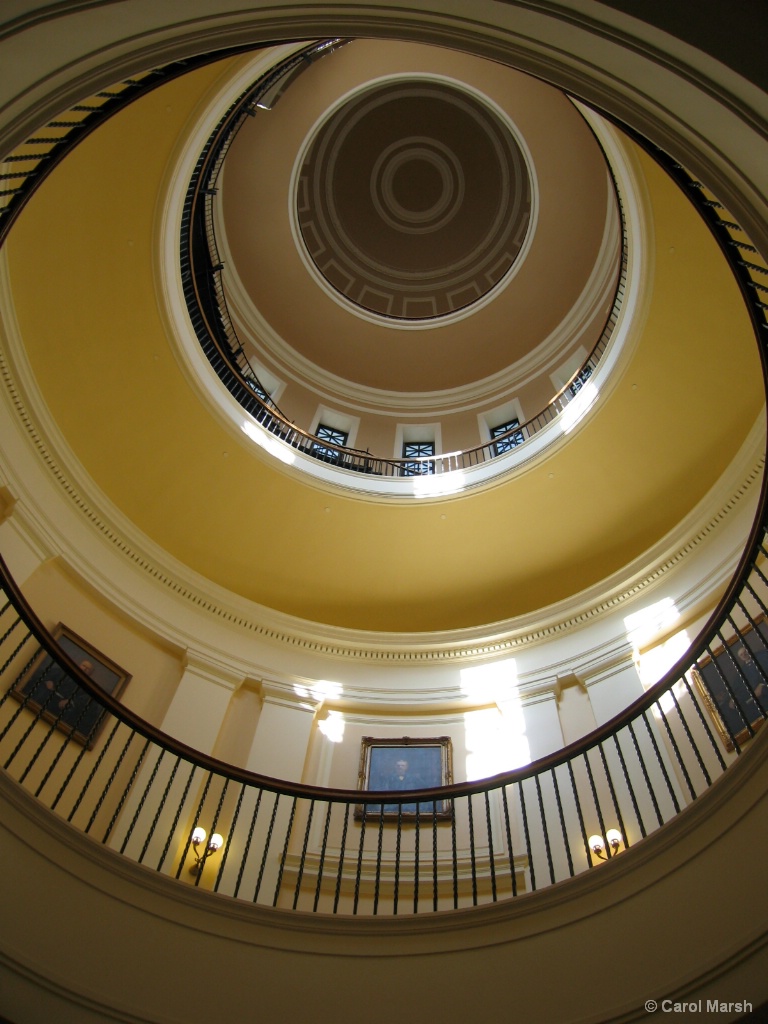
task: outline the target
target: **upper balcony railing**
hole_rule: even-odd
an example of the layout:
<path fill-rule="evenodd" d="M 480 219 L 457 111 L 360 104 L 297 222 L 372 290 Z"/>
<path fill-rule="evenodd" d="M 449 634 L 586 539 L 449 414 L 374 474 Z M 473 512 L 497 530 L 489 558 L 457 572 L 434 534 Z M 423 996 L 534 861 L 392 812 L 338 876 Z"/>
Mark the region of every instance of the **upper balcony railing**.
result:
<path fill-rule="evenodd" d="M 239 339 L 228 308 L 223 281 L 226 269 L 218 250 L 214 226 L 214 208 L 218 179 L 228 151 L 238 132 L 268 96 L 310 62 L 345 44 L 346 40 L 335 39 L 313 45 L 279 63 L 239 97 L 218 122 L 201 153 L 192 176 L 183 211 L 181 231 L 181 269 L 184 294 L 198 342 L 226 389 L 258 423 L 292 449 L 342 470 L 384 477 L 414 477 L 465 470 L 498 458 L 523 445 L 564 412 L 597 367 L 608 346 L 618 320 L 626 286 L 628 258 L 626 233 L 620 191 L 611 171 L 621 225 L 621 258 L 612 306 L 599 337 L 584 363 L 537 415 L 486 442 L 453 452 L 398 458 L 385 458 L 319 437 L 293 423 L 275 403 L 253 369 Z"/>
<path fill-rule="evenodd" d="M 334 790 L 258 776 L 191 749 L 141 720 L 92 680 L 89 666 L 75 663 L 39 621 L 3 565 L 0 569 L 0 760 L 3 770 L 51 810 L 94 839 L 159 872 L 251 902 L 300 911 L 363 915 L 431 912 L 504 900 L 574 877 L 629 849 L 707 792 L 719 776 L 750 747 L 768 715 L 768 607 L 766 481 L 764 477 L 755 521 L 733 580 L 699 637 L 663 679 L 612 721 L 552 756 L 484 780 L 409 791 Z M 708 221 L 734 271 L 751 316 L 766 378 L 768 266 L 716 198 L 670 159 L 649 147 L 691 196 Z M 224 837 L 220 848 L 195 838 L 200 827 Z"/>

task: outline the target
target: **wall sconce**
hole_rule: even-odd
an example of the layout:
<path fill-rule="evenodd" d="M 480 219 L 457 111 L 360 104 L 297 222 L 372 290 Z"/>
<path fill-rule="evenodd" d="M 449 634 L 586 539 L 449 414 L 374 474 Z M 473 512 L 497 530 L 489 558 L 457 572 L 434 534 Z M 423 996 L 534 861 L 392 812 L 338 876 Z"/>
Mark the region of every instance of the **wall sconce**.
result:
<path fill-rule="evenodd" d="M 192 834 L 191 840 L 195 857 L 195 863 L 189 868 L 192 874 L 200 875 L 207 857 L 220 849 L 224 843 L 223 837 L 219 833 L 214 833 L 207 842 L 202 853 L 199 852 L 200 845 L 205 843 L 207 833 L 203 828 L 198 826 L 194 830 Z"/>
<path fill-rule="evenodd" d="M 619 848 L 623 842 L 623 836 L 619 830 L 613 828 L 606 831 L 605 839 L 600 835 L 595 834 L 589 837 L 588 844 L 591 850 L 599 859 L 604 860 L 616 855 L 619 851 Z M 610 852 L 606 855 L 606 844 Z"/>

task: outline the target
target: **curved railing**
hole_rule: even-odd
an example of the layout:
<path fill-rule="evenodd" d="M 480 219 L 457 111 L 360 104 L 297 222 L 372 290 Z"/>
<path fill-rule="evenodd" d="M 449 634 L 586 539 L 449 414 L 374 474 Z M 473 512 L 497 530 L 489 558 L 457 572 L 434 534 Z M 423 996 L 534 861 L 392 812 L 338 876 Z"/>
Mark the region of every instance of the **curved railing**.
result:
<path fill-rule="evenodd" d="M 407 792 L 336 790 L 284 782 L 247 772 L 200 753 L 159 732 L 107 695 L 47 633 L 3 568 L 0 576 L 5 602 L 0 613 L 0 665 L 5 692 L 0 701 L 0 753 L 3 769 L 49 808 L 98 841 L 155 870 L 234 897 L 293 910 L 359 915 L 433 912 L 507 899 L 574 876 L 633 846 L 705 792 L 749 744 L 768 715 L 768 580 L 758 562 L 766 555 L 762 518 L 738 575 L 700 641 L 666 678 L 610 723 L 576 743 L 530 765 L 482 781 Z M 216 852 L 192 841 L 199 826 L 224 838 Z M 594 836 L 611 837 L 613 829 L 621 839 L 597 852 Z"/>
<path fill-rule="evenodd" d="M 0 245 L 4 240 L 10 228 L 28 200 L 60 161 L 98 126 L 141 96 L 186 73 L 230 56 L 252 51 L 253 47 L 246 44 L 191 56 L 137 73 L 87 97 L 60 113 L 0 160 Z"/>
<path fill-rule="evenodd" d="M 622 248 L 614 300 L 597 342 L 582 365 L 537 415 L 486 442 L 448 453 L 402 458 L 382 458 L 365 451 L 333 443 L 295 425 L 278 407 L 259 380 L 241 344 L 228 309 L 222 277 L 227 272 L 216 243 L 213 212 L 219 174 L 234 138 L 265 96 L 272 95 L 276 83 L 288 78 L 297 66 L 344 44 L 349 40 L 334 39 L 315 44 L 283 60 L 245 91 L 222 116 L 206 143 L 194 169 L 183 210 L 180 237 L 182 283 L 187 306 L 199 344 L 225 387 L 254 419 L 292 449 L 343 470 L 385 477 L 409 477 L 465 470 L 497 458 L 524 444 L 560 415 L 578 397 L 583 383 L 591 376 L 607 348 L 617 322 L 626 287 L 628 256 L 624 214 L 620 191 L 607 161 L 614 188 L 621 226 Z"/>
<path fill-rule="evenodd" d="M 290 783 L 253 774 L 192 750 L 144 722 L 99 686 L 50 634 L 31 609 L 3 565 L 0 569 L 0 683 L 0 762 L 7 773 L 54 812 L 100 842 L 157 871 L 252 902 L 302 911 L 360 915 L 431 912 L 512 898 L 577 875 L 632 847 L 706 792 L 753 741 L 768 715 L 768 577 L 766 573 L 766 483 L 763 479 L 756 519 L 734 578 L 696 642 L 658 684 L 605 726 L 558 752 L 527 766 L 480 781 L 405 792 L 340 790 Z M 755 329 L 764 375 L 766 370 L 768 266 L 714 195 L 663 154 L 653 151 L 703 211 L 737 277 Z M 192 839 L 200 825 L 225 839 L 217 851 Z M 592 838 L 609 836 L 618 832 L 616 848 Z"/>

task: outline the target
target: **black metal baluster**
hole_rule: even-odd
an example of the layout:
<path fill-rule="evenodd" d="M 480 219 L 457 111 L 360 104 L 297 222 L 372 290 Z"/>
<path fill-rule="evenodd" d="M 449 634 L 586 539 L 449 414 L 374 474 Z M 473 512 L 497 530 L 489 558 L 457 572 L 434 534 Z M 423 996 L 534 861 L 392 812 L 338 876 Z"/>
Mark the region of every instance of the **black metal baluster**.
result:
<path fill-rule="evenodd" d="M 594 778 L 588 755 L 589 751 L 585 750 L 583 754 L 583 759 L 585 763 L 591 790 L 599 825 L 601 835 L 605 836 L 607 831 L 600 803 Z M 609 858 L 612 856 L 610 844 L 606 843 L 606 853 Z"/>
<path fill-rule="evenodd" d="M 693 691 L 685 675 L 682 680 L 688 692 L 689 696 L 712 747 L 718 759 L 719 764 L 722 771 L 726 770 L 727 765 L 707 719 L 700 706 L 699 701 Z"/>
<path fill-rule="evenodd" d="M 718 631 L 718 636 L 721 640 L 723 644 L 724 650 L 728 657 L 743 685 L 755 703 L 757 703 L 757 698 L 755 692 L 749 682 L 745 673 L 739 664 L 738 659 L 733 652 L 733 645 L 728 645 L 725 640 L 721 631 Z M 755 731 L 747 713 L 743 708 L 729 687 L 729 690 L 733 696 L 736 708 L 743 720 L 750 737 L 755 736 Z M 738 636 L 739 631 L 729 616 L 728 620 L 732 625 Z"/>
<path fill-rule="evenodd" d="M 0 667 L 0 675 L 3 675 L 18 656 L 20 652 L 25 645 L 34 636 L 28 631 L 17 644 Z M 3 634 L 0 638 L 0 648 L 6 641 L 15 630 L 22 622 L 21 618 L 17 616 Z M 34 659 L 34 654 L 31 659 L 27 662 L 25 667 L 18 677 L 19 679 L 26 672 Z M 11 690 L 7 690 L 0 699 L 0 707 L 4 703 Z M 2 610 L 1 615 L 10 607 L 10 601 L 7 601 Z"/>
<path fill-rule="evenodd" d="M 208 771 L 206 780 L 201 797 L 198 802 L 191 827 L 188 831 L 187 839 L 178 865 L 175 877 L 179 879 L 191 845 L 192 845 L 192 837 L 199 824 L 200 818 L 208 793 L 213 775 L 211 771 Z"/>
<path fill-rule="evenodd" d="M 621 832 L 625 848 L 628 849 L 630 845 L 627 833 L 613 781 L 612 775 L 609 767 L 604 749 L 602 741 L 598 746 L 606 779 L 617 820 L 619 829 Z"/>
<path fill-rule="evenodd" d="M 768 652 L 768 643 L 759 628 L 758 622 L 752 618 L 741 600 L 737 599 L 736 603 L 745 615 L 752 627 L 749 633 L 753 638 L 753 647 L 748 644 L 746 635 L 743 639 L 744 645 L 752 657 L 756 670 L 761 678 L 764 687 L 768 686 L 768 671 L 756 655 L 762 652 Z M 760 698 L 755 691 L 753 695 L 765 717 L 768 706 L 766 706 L 765 700 Z"/>
<path fill-rule="evenodd" d="M 536 788 L 544 841 L 551 883 L 554 884 L 555 880 L 555 875 L 548 830 L 541 787 L 539 774 L 537 773 L 534 777 Z"/>
<path fill-rule="evenodd" d="M 254 808 L 244 848 L 242 853 L 233 896 L 236 898 L 239 892 L 256 824 L 264 791 L 259 789 Z"/>
<path fill-rule="evenodd" d="M 280 798 L 280 794 L 275 792 L 273 808 L 268 828 L 259 872 L 252 902 L 256 902 L 259 894 L 265 869 L 275 821 Z"/>
<path fill-rule="evenodd" d="M 5 632 L 0 637 L 0 647 L 10 634 L 21 622 L 21 618 L 17 614 L 15 619 Z M 0 585 L 0 591 L 6 599 L 0 610 L 0 618 L 10 609 L 12 609 L 12 604 L 5 589 Z M 0 179 L 4 179 L 10 177 L 15 177 L 18 175 L 10 175 L 0 174 Z M 27 636 L 31 635 L 27 632 Z M 7 667 L 7 665 L 2 667 Z"/>
<path fill-rule="evenodd" d="M 644 723 L 656 756 L 658 764 L 665 781 L 676 812 L 679 813 L 680 807 L 673 785 L 668 773 L 658 746 L 655 735 L 647 718 L 648 712 L 647 710 L 640 716 L 640 720 Z"/>
<path fill-rule="evenodd" d="M 116 764 L 113 768 L 107 783 L 103 788 L 85 831 L 88 831 L 94 820 L 96 814 L 102 805 L 134 737 L 135 733 L 131 732 L 126 742 L 118 755 Z M 94 765 L 67 819 L 71 822 L 95 776 L 105 753 L 105 749 Z"/>
<path fill-rule="evenodd" d="M 433 910 L 437 912 L 438 906 L 439 894 L 438 871 L 438 849 L 437 810 L 437 801 L 433 801 L 432 824 L 432 851 L 433 873 Z"/>
<path fill-rule="evenodd" d="M 569 871 L 570 878 L 575 874 L 567 833 L 563 808 L 555 769 L 553 768 L 551 772 L 559 817 L 560 821 L 563 840 Z"/>
<path fill-rule="evenodd" d="M 361 873 L 365 834 L 367 812 L 368 804 L 362 804 L 360 837 L 357 860 L 355 882 L 353 908 L 353 915 L 357 914 L 359 899 Z M 379 813 L 383 815 L 383 804 L 381 804 Z"/>
<path fill-rule="evenodd" d="M 664 725 L 669 741 L 677 760 L 692 799 L 696 799 L 696 793 L 680 750 L 666 715 L 661 705 L 660 701 L 656 701 L 654 707 L 658 708 L 658 714 Z"/>
<path fill-rule="evenodd" d="M 50 723 L 47 732 L 38 745 L 37 749 L 28 762 L 26 766 L 17 780 L 20 785 L 23 784 L 27 776 L 34 766 L 48 743 L 52 735 L 58 731 L 58 718 Z M 87 704 L 78 718 L 78 722 L 87 708 Z M 71 738 L 72 732 L 67 737 L 67 741 Z"/>
<path fill-rule="evenodd" d="M 727 619 L 737 634 L 741 636 L 743 647 L 749 655 L 756 671 L 761 678 L 763 687 L 768 685 L 768 672 L 755 655 L 758 653 L 758 644 L 751 648 L 748 642 L 748 635 L 759 638 L 758 642 L 765 651 L 766 644 L 756 625 L 745 611 L 748 620 L 753 628 L 744 634 L 738 628 L 731 614 Z M 747 691 L 764 718 L 766 709 L 748 677 L 744 668 L 738 663 L 740 659 L 731 657 L 734 663 Z M 750 728 L 755 732 L 750 722 Z"/>
<path fill-rule="evenodd" d="M 507 795 L 507 787 L 503 786 L 501 792 L 504 814 L 508 856 L 511 874 L 512 893 L 514 898 L 517 894 L 517 886 L 516 873 L 514 861 L 513 845 L 511 835 L 511 829 L 510 818 Z"/>
<path fill-rule="evenodd" d="M 711 663 L 722 684 L 734 708 L 744 722 L 745 718 L 730 684 L 715 657 L 709 645 L 706 650 L 710 658 Z M 741 754 L 741 746 L 730 724 L 724 716 L 720 716 L 723 726 L 730 738 L 737 754 Z M 703 672 L 697 663 L 697 668 L 700 677 L 716 709 L 718 700 L 712 693 Z"/>
<path fill-rule="evenodd" d="M 451 798 L 451 830 L 452 852 L 453 886 L 453 899 L 454 909 L 458 909 L 458 872 L 457 849 L 456 824 L 455 799 Z"/>
<path fill-rule="evenodd" d="M 213 888 L 213 892 L 218 892 L 228 858 L 240 813 L 246 787 L 246 783 L 241 783 L 235 810 L 229 828 L 229 841 L 225 843 L 219 867 Z"/>
<path fill-rule="evenodd" d="M 48 711 L 48 706 L 54 698 L 54 693 L 52 690 L 41 706 L 34 712 L 30 707 L 33 716 L 25 730 L 3 765 L 3 770 L 8 770 L 18 754 L 25 745 L 27 740 L 39 722 L 43 721 L 43 714 Z M 0 737 L 2 739 L 10 726 L 16 719 L 23 709 L 26 708 L 31 698 L 28 694 Z M 62 712 L 58 712 L 50 726 L 49 732 L 53 732 L 56 728 Z"/>
<path fill-rule="evenodd" d="M 102 840 L 102 844 L 106 844 L 113 827 L 124 805 L 128 795 L 135 781 L 140 768 L 150 744 L 150 740 L 147 739 L 135 763 L 128 780 L 119 799 L 115 810 Z M 112 775 L 116 777 L 118 765 Z M 95 810 L 92 820 L 94 819 L 97 812 Z"/>
<path fill-rule="evenodd" d="M 332 809 L 333 805 L 329 799 L 327 806 L 318 870 L 317 880 L 313 908 L 313 912 L 317 912 L 321 890 L 321 886 L 327 846 Z"/>
<path fill-rule="evenodd" d="M 650 779 L 634 728 L 634 722 L 628 723 L 628 730 L 632 738 L 635 749 L 647 789 L 655 811 L 658 825 L 661 826 L 664 821 L 656 796 L 655 791 Z M 648 723 L 643 719 L 647 729 Z"/>
<path fill-rule="evenodd" d="M 315 802 L 314 799 L 310 801 L 300 861 L 297 876 L 297 880 L 294 894 L 293 909 L 295 910 L 297 907 L 304 870 L 310 831 L 313 815 Z"/>
<path fill-rule="evenodd" d="M 11 716 L 0 734 L 0 743 L 2 741 L 29 704 L 30 698 L 28 694 L 20 701 L 18 706 Z M 33 654 L 20 671 L 19 678 L 21 678 L 27 674 L 39 653 L 39 650 Z M 10 687 L 0 698 L 0 707 L 2 707 L 9 698 L 14 687 Z M 15 659 L 16 653 L 15 651 L 7 661 L 6 666 Z M 20 650 L 24 643 L 29 639 L 29 634 L 21 643 L 17 649 Z"/>
<path fill-rule="evenodd" d="M 145 804 L 149 791 L 153 784 L 162 761 L 166 752 L 166 748 L 159 748 L 159 753 L 150 777 L 145 786 L 139 801 L 120 848 L 120 853 L 124 853 L 142 810 Z"/>
<path fill-rule="evenodd" d="M 35 791 L 35 796 L 39 797 L 46 784 L 51 777 L 61 758 L 71 742 L 79 724 L 90 705 L 90 702 L 83 707 L 73 728 L 60 745 L 56 754 Z"/>
<path fill-rule="evenodd" d="M 224 784 L 221 791 L 218 802 L 210 828 L 210 834 L 209 838 L 217 833 L 218 824 L 230 780 L 224 776 Z M 201 878 L 206 863 L 211 852 L 207 843 L 199 864 L 195 881 L 195 886 L 197 887 Z"/>
<path fill-rule="evenodd" d="M 638 826 L 642 837 L 645 838 L 647 834 L 631 780 L 629 774 L 624 755 L 619 742 L 617 734 L 614 733 L 613 738 L 622 769 L 626 785 L 629 792 Z"/>
<path fill-rule="evenodd" d="M 488 791 L 484 790 L 484 799 L 486 815 L 486 821 L 489 855 L 489 865 L 493 903 L 497 901 L 497 891 L 495 861 L 493 846 L 493 836 L 489 796 Z"/>
<path fill-rule="evenodd" d="M 155 831 L 175 777 L 181 758 L 177 757 L 169 778 L 156 810 L 153 820 L 147 834 L 138 859 L 138 863 L 143 863 L 143 860 Z"/>
<path fill-rule="evenodd" d="M 336 914 L 338 910 L 343 872 L 343 867 L 345 856 L 346 843 L 350 805 L 345 803 L 345 814 L 343 824 L 338 866 L 336 886 L 334 898 L 333 913 Z"/>
<path fill-rule="evenodd" d="M 746 589 L 758 605 L 764 615 L 768 614 L 768 607 L 754 588 L 749 578 L 744 580 L 745 591 Z"/>
<path fill-rule="evenodd" d="M 289 845 L 297 804 L 297 797 L 294 797 L 292 802 L 289 821 L 286 833 L 285 843 L 284 843 L 272 905 L 276 907 L 278 901 Z"/>
<path fill-rule="evenodd" d="M 377 915 L 380 887 L 380 878 L 382 854 L 383 831 L 384 821 L 384 804 L 380 805 L 377 841 L 377 850 L 375 874 L 373 914 Z M 402 814 L 401 803 L 398 806 L 398 813 Z"/>
<path fill-rule="evenodd" d="M 470 861 L 472 885 L 472 894 L 473 906 L 477 906 L 477 884 L 476 861 L 476 856 L 474 834 L 474 824 L 472 798 L 472 794 L 467 795 L 470 851 Z"/>
<path fill-rule="evenodd" d="M 568 770 L 570 781 L 578 816 L 579 825 L 587 858 L 588 867 L 593 868 L 592 851 L 589 845 L 587 832 L 583 815 L 580 798 L 579 797 L 573 767 L 572 760 L 566 761 Z"/>
<path fill-rule="evenodd" d="M 398 806 L 398 813 L 395 858 L 394 884 L 393 903 L 393 914 L 397 915 L 399 895 L 399 876 L 401 847 L 402 825 L 402 802 Z M 416 806 L 416 817 L 418 820 L 418 803 Z"/>
<path fill-rule="evenodd" d="M 519 784 L 519 794 L 522 818 L 523 822 L 526 848 L 528 859 L 531 882 L 531 890 L 536 891 L 534 859 L 532 853 L 529 828 L 523 786 L 523 780 Z"/>
<path fill-rule="evenodd" d="M 190 769 L 181 798 L 177 806 L 173 821 L 169 831 L 156 869 L 158 872 L 161 870 L 169 851 L 172 839 L 177 829 L 183 807 L 186 802 L 193 778 L 197 770 L 197 766 L 190 762 Z"/>
<path fill-rule="evenodd" d="M 690 745 L 693 751 L 705 780 L 707 786 L 711 786 L 712 780 L 709 772 L 704 762 L 677 697 L 674 691 L 674 687 L 670 687 L 669 691 L 677 711 L 678 716 Z"/>
<path fill-rule="evenodd" d="M 413 913 L 418 914 L 419 888 L 420 852 L 420 832 L 421 804 L 417 802 L 416 809 L 416 815 L 414 831 L 414 880 L 413 903 Z M 433 807 L 435 802 L 433 800 Z"/>

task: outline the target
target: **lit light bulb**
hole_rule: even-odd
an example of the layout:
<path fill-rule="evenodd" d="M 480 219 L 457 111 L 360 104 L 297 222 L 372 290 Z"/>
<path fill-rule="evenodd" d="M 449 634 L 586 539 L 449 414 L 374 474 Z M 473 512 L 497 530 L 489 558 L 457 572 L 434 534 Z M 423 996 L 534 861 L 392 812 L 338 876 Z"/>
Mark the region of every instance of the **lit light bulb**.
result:
<path fill-rule="evenodd" d="M 211 836 L 209 841 L 208 848 L 211 852 L 219 850 L 224 842 L 223 838 L 220 834 L 216 833 Z"/>
<path fill-rule="evenodd" d="M 616 852 L 623 841 L 623 837 L 620 831 L 616 829 L 609 829 L 606 834 L 606 839 L 613 852 Z"/>
<path fill-rule="evenodd" d="M 198 826 L 194 830 L 192 834 L 192 843 L 196 846 L 201 843 L 205 841 L 207 833 L 203 828 Z"/>
<path fill-rule="evenodd" d="M 595 854 L 600 855 L 604 849 L 604 842 L 602 836 L 598 835 L 591 835 L 588 840 L 588 844 L 590 848 Z"/>

